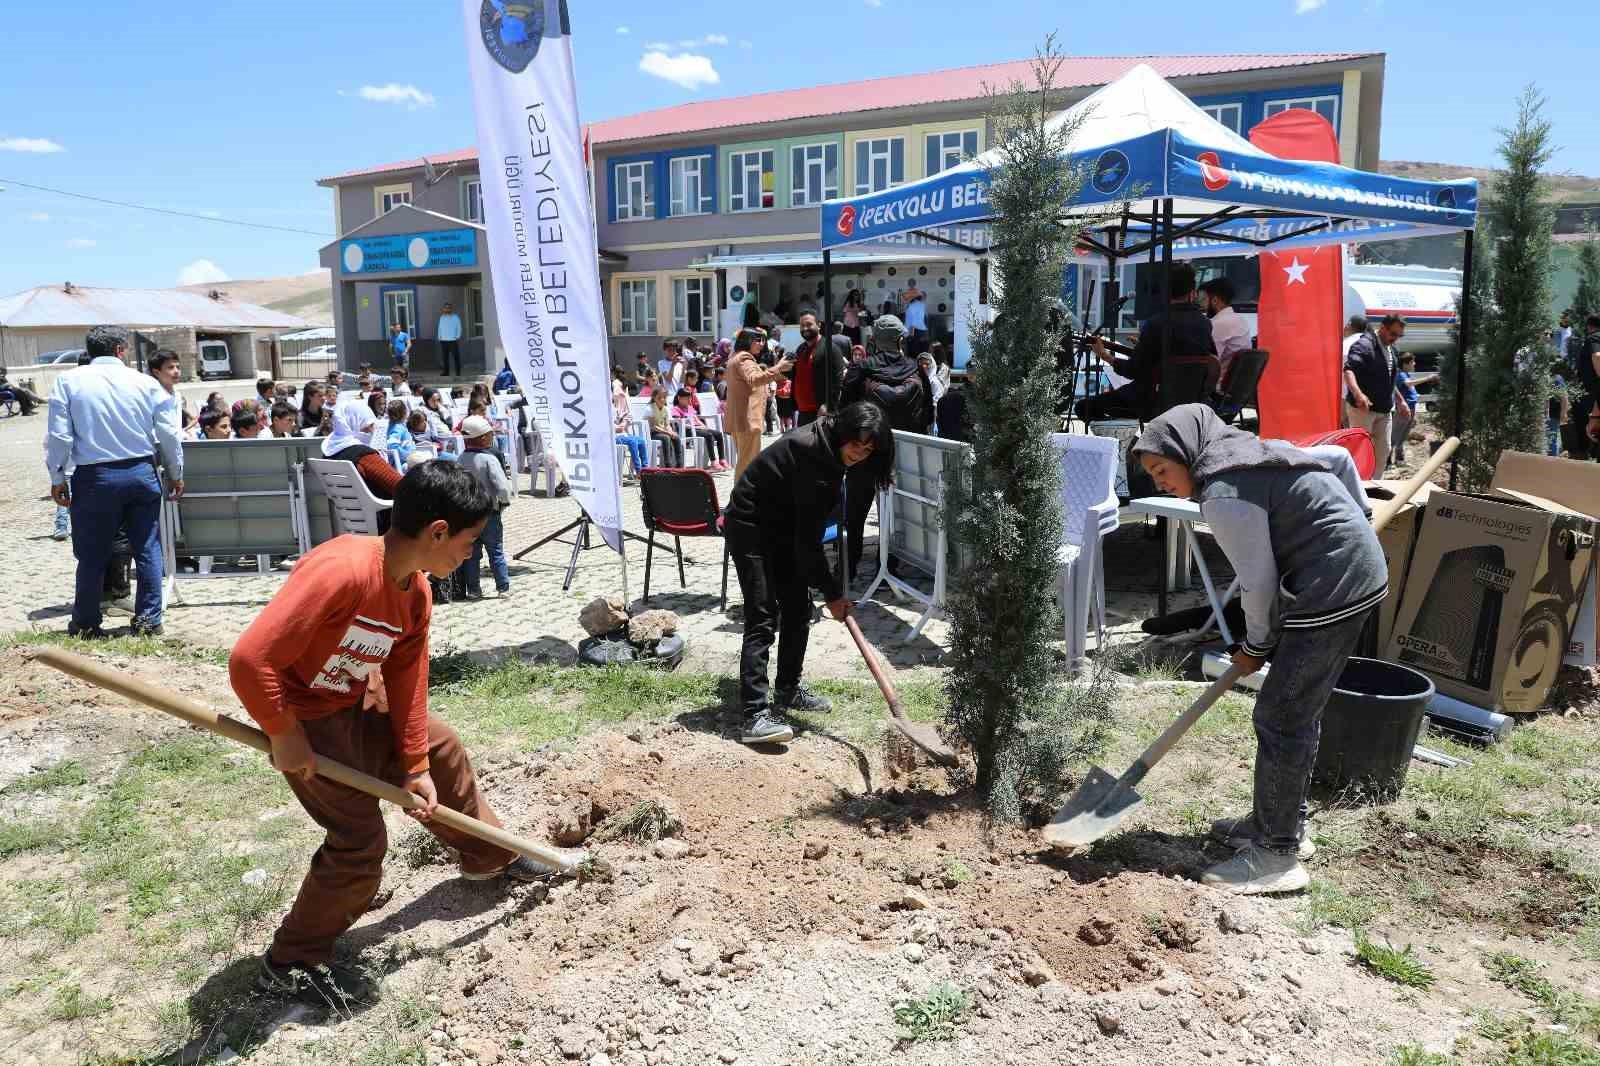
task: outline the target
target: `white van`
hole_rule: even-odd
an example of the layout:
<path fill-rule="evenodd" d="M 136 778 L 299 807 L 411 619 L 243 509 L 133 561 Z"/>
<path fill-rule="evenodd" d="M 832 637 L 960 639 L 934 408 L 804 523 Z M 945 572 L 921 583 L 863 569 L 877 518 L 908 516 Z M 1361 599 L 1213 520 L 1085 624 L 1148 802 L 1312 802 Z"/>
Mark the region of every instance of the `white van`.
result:
<path fill-rule="evenodd" d="M 223 340 L 205 340 L 198 343 L 199 376 L 203 380 L 214 378 L 229 378 L 233 376 L 230 353 L 227 342 Z"/>

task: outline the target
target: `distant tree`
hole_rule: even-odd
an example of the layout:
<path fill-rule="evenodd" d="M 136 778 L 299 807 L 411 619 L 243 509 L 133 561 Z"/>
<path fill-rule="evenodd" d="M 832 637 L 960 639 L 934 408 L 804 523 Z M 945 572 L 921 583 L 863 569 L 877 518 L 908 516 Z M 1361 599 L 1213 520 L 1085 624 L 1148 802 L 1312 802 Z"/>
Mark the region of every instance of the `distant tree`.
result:
<path fill-rule="evenodd" d="M 1578 284 L 1570 310 L 1575 328 L 1581 333 L 1583 329 L 1584 318 L 1589 314 L 1600 314 L 1600 233 L 1597 229 L 1594 217 L 1590 213 L 1585 220 L 1586 240 L 1577 245 L 1575 264 L 1578 276 Z"/>

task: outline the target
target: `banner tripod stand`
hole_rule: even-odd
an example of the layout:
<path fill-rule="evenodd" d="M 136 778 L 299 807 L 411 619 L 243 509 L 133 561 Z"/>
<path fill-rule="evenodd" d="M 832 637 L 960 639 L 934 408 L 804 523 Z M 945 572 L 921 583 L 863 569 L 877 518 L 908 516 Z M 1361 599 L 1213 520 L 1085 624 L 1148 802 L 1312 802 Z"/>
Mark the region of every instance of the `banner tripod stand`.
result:
<path fill-rule="evenodd" d="M 569 533 L 574 533 L 571 555 L 562 587 L 563 591 L 569 591 L 574 579 L 579 560 L 580 551 L 595 547 L 592 541 L 591 528 L 593 520 L 581 506 L 579 516 L 563 527 L 514 554 L 512 558 L 517 560 L 550 543 L 559 541 Z M 621 533 L 624 538 L 647 544 L 646 538 L 623 529 Z M 622 552 L 625 566 L 626 562 L 625 552 Z"/>

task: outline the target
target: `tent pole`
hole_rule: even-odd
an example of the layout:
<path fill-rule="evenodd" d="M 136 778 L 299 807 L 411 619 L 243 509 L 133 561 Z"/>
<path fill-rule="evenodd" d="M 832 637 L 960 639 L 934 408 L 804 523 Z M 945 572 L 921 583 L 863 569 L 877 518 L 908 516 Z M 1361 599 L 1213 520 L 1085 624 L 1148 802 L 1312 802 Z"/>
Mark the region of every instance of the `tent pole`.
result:
<path fill-rule="evenodd" d="M 823 293 L 822 298 L 822 316 L 820 335 L 812 354 L 813 359 L 822 358 L 824 369 L 824 394 L 819 404 L 826 408 L 829 415 L 837 415 L 830 405 L 834 391 L 832 352 L 831 249 L 824 248 L 822 254 Z M 848 555 L 848 534 L 847 493 L 841 485 L 841 497 L 836 542 L 838 549 L 838 578 L 848 598 L 849 582 L 847 565 Z"/>
<path fill-rule="evenodd" d="M 1463 270 L 1460 322 L 1458 330 L 1459 344 L 1456 391 L 1455 395 L 1453 421 L 1455 436 L 1463 435 L 1464 400 L 1467 388 L 1467 374 L 1468 358 L 1472 337 L 1472 294 L 1474 259 L 1474 230 L 1468 228 L 1464 235 Z M 1453 454 L 1450 462 L 1449 489 L 1454 492 L 1457 487 L 1458 460 Z"/>

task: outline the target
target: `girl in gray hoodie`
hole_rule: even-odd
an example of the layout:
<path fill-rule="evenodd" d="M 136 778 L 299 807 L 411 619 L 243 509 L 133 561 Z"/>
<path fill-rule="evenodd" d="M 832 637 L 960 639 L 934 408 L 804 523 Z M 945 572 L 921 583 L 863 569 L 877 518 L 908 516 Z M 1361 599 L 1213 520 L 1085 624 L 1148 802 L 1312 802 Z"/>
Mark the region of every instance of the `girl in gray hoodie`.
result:
<path fill-rule="evenodd" d="M 1387 590 L 1387 567 L 1358 488 L 1340 479 L 1322 459 L 1281 442 L 1267 441 L 1224 425 L 1207 405 L 1191 404 L 1173 408 L 1149 424 L 1133 448 L 1143 466 L 1163 491 L 1199 502 L 1203 516 L 1238 577 L 1247 633 L 1232 657 L 1254 672 L 1270 657 L 1274 662 L 1255 705 L 1254 724 L 1258 742 L 1252 813 L 1215 822 L 1212 835 L 1238 849 L 1236 856 L 1207 870 L 1201 880 L 1244 894 L 1297 891 L 1310 881 L 1301 861 L 1314 850 L 1305 836 L 1305 800 L 1327 702 L 1346 661 Z"/>

